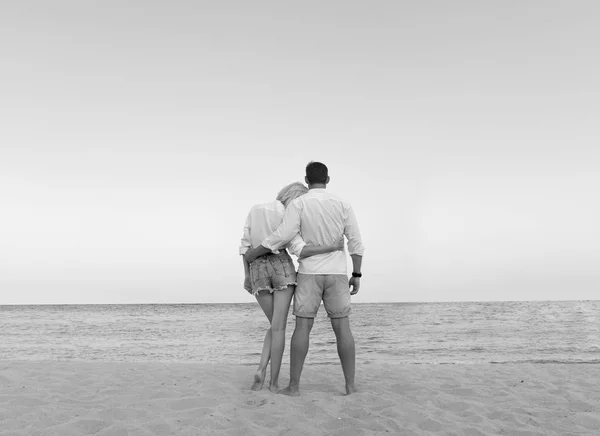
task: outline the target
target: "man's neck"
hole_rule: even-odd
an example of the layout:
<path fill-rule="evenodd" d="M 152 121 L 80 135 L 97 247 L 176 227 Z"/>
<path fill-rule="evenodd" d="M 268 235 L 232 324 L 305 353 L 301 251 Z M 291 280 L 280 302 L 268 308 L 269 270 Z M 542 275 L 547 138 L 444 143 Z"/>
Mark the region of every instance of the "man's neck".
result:
<path fill-rule="evenodd" d="M 326 184 L 318 183 L 314 184 L 309 185 L 309 189 L 326 189 Z"/>

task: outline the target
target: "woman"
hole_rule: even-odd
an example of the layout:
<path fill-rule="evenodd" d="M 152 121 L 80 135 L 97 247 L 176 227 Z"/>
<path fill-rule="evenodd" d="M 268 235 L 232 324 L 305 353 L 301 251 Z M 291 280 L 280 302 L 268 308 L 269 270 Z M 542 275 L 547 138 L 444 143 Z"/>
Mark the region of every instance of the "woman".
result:
<path fill-rule="evenodd" d="M 271 359 L 271 371 L 270 390 L 274 392 L 278 389 L 278 380 L 285 343 L 285 331 L 290 304 L 296 283 L 296 272 L 291 257 L 285 249 L 258 258 L 250 264 L 242 257 L 249 249 L 260 246 L 263 240 L 276 230 L 282 220 L 285 209 L 294 199 L 309 191 L 302 183 L 296 182 L 284 187 L 278 194 L 275 201 L 254 206 L 249 212 L 245 225 L 240 248 L 245 271 L 244 288 L 255 297 L 270 323 L 270 327 L 265 336 L 260 363 L 251 389 L 258 390 L 262 388 L 266 375 L 266 367 Z M 331 246 L 313 246 L 305 244 L 300 235 L 297 236 L 285 246 L 290 252 L 300 258 L 343 249 L 343 239 Z"/>

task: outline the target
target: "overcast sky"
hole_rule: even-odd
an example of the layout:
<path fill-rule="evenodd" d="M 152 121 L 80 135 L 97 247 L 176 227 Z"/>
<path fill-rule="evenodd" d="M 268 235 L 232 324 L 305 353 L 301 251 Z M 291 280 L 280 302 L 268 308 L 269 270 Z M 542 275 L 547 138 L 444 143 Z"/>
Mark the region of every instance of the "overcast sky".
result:
<path fill-rule="evenodd" d="M 0 304 L 71 303 L 143 303 L 250 302 L 254 299 L 243 290 L 243 267 L 237 250 L 250 206 L 272 200 L 283 185 L 304 179 L 304 166 L 311 160 L 323 161 L 330 169 L 330 190 L 353 204 L 365 242 L 362 289 L 353 302 L 398 301 L 597 299 L 600 294 L 600 60 L 598 53 L 600 4 L 593 1 L 405 1 L 252 2 L 148 1 L 3 2 L 0 8 Z"/>

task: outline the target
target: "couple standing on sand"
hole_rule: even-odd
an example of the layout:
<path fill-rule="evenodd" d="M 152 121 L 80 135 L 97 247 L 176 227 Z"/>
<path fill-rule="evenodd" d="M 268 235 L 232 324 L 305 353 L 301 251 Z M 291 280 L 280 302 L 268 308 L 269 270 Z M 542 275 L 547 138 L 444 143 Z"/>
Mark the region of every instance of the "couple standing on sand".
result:
<path fill-rule="evenodd" d="M 253 206 L 248 215 L 240 248 L 245 270 L 244 288 L 255 296 L 271 325 L 265 336 L 260 364 L 254 379 L 253 390 L 261 389 L 265 379 L 267 365 L 271 359 L 270 391 L 278 391 L 278 380 L 285 343 L 285 329 L 291 300 L 294 295 L 293 313 L 296 317 L 296 324 L 291 343 L 289 386 L 279 392 L 288 395 L 299 395 L 299 381 L 309 346 L 309 335 L 322 299 L 336 337 L 337 349 L 345 379 L 346 394 L 355 393 L 355 345 L 349 322 L 351 307 L 350 296 L 359 292 L 363 249 L 359 228 L 351 204 L 325 191 L 329 182 L 328 169 L 322 162 L 311 162 L 307 165 L 305 179 L 308 189 L 302 183 L 292 183 L 281 190 L 274 202 Z M 344 235 L 348 241 L 348 249 L 353 265 L 352 278 L 347 278 L 347 260 L 344 248 Z M 288 250 L 298 257 L 299 269 L 297 275 Z"/>

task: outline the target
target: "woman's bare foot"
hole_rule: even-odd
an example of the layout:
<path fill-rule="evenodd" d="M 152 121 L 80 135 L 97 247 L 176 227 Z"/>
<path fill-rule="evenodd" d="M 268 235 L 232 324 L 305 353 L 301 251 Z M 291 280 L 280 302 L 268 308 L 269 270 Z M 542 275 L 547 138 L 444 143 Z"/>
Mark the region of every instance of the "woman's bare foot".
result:
<path fill-rule="evenodd" d="M 270 391 L 274 393 L 276 393 L 280 390 L 279 389 L 278 383 L 272 383 L 271 381 L 269 388 Z"/>
<path fill-rule="evenodd" d="M 299 396 L 299 390 L 297 386 L 295 387 L 289 386 L 285 388 L 277 392 L 280 394 L 291 396 Z"/>
<path fill-rule="evenodd" d="M 266 375 L 266 370 L 262 370 L 264 371 L 257 371 L 257 372 L 254 377 L 254 382 L 252 386 L 251 385 L 251 390 L 256 391 L 261 390 L 263 386 Z"/>
<path fill-rule="evenodd" d="M 349 395 L 353 393 L 356 393 L 357 391 L 356 387 L 353 385 L 346 385 L 346 395 Z"/>

